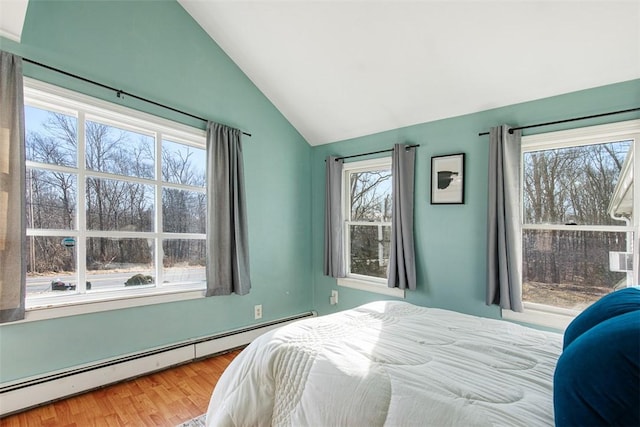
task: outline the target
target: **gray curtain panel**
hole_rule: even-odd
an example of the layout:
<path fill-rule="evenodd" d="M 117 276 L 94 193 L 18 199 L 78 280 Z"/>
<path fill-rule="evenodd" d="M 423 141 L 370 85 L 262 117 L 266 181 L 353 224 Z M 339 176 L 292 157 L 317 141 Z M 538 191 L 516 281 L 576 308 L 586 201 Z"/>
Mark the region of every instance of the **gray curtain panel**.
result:
<path fill-rule="evenodd" d="M 25 190 L 25 151 L 24 140 L 25 136 L 23 94 L 22 59 L 4 51 L 0 51 L 0 323 L 23 319 L 25 314 L 26 259 L 25 255 L 26 241 L 26 221 L 24 200 Z"/>
<path fill-rule="evenodd" d="M 242 295 L 249 293 L 251 286 L 249 266 L 249 254 L 242 150 L 241 143 L 241 131 L 222 125 L 210 122 L 207 126 L 207 187 L 208 191 L 207 204 L 208 213 L 207 224 L 207 266 L 206 271 L 207 285 L 206 296 L 237 294 Z"/>
<path fill-rule="evenodd" d="M 487 305 L 498 304 L 501 308 L 519 312 L 523 312 L 522 297 L 522 258 L 521 254 L 522 244 L 520 225 L 520 181 L 521 131 L 517 130 L 510 134 L 508 125 L 490 128 L 488 209 L 487 222 L 487 278 L 486 301 Z"/>
<path fill-rule="evenodd" d="M 393 180 L 392 195 L 393 208 L 389 266 L 388 267 L 388 287 L 415 290 L 416 286 L 416 265 L 414 245 L 414 181 L 415 159 L 415 148 L 395 143 L 392 158 L 392 176 Z"/>
<path fill-rule="evenodd" d="M 326 157 L 325 196 L 325 213 L 324 236 L 324 260 L 323 269 L 324 275 L 330 276 L 336 278 L 345 277 L 344 253 L 343 242 L 344 225 L 341 200 L 342 186 L 343 160 L 333 156 Z"/>

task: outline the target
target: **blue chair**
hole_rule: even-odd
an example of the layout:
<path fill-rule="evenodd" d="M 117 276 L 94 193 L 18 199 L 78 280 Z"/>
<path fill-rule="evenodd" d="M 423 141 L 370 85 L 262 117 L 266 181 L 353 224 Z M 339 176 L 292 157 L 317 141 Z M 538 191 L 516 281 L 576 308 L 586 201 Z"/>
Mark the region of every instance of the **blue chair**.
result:
<path fill-rule="evenodd" d="M 626 288 L 607 295 L 584 311 L 570 324 L 565 333 L 563 352 L 558 361 L 554 376 L 554 399 L 555 423 L 557 427 L 574 426 L 640 426 L 640 288 Z"/>

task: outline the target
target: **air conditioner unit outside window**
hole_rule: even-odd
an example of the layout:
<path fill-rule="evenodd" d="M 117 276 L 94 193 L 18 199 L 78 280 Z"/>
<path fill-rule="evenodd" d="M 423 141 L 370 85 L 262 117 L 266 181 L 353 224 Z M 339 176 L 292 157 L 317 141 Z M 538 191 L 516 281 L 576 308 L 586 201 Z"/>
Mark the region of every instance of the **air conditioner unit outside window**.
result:
<path fill-rule="evenodd" d="M 610 271 L 623 272 L 633 272 L 633 252 L 621 252 L 609 251 L 609 267 Z"/>

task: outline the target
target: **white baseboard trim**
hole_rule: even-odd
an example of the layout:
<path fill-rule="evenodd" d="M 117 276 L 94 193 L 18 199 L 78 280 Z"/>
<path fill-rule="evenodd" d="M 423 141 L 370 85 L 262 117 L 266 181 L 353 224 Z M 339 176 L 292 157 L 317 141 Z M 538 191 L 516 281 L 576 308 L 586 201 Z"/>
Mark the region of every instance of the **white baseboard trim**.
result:
<path fill-rule="evenodd" d="M 192 361 L 246 345 L 262 334 L 268 331 L 303 318 L 315 316 L 315 311 L 301 314 L 224 333 L 115 358 L 98 361 L 94 363 L 69 368 L 62 371 L 0 384 L 0 417 L 81 393 Z"/>

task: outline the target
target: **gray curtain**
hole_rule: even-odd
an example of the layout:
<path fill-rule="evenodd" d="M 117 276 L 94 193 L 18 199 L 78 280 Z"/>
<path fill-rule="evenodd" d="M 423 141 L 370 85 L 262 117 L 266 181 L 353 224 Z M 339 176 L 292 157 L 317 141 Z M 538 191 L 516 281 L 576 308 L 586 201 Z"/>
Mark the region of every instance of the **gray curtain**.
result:
<path fill-rule="evenodd" d="M 487 278 L 486 301 L 487 305 L 497 304 L 502 308 L 522 313 L 522 258 L 521 254 L 522 244 L 520 225 L 520 169 L 521 147 L 521 131 L 517 130 L 510 134 L 508 125 L 490 128 L 489 175 L 487 230 Z"/>
<path fill-rule="evenodd" d="M 241 131 L 222 125 L 209 122 L 207 126 L 207 187 L 208 191 L 207 204 L 208 213 L 207 224 L 207 267 L 206 271 L 207 285 L 206 296 L 237 294 L 242 295 L 249 293 L 251 286 L 249 267 L 249 256 L 242 149 L 241 144 Z"/>
<path fill-rule="evenodd" d="M 414 180 L 415 158 L 415 148 L 410 148 L 404 145 L 394 144 L 392 160 L 392 176 L 393 180 L 392 195 L 392 224 L 390 250 L 390 257 L 388 271 L 388 287 L 415 290 L 416 286 L 416 266 L 414 246 Z"/>
<path fill-rule="evenodd" d="M 24 255 L 26 246 L 26 227 L 24 198 L 25 192 L 25 169 L 23 85 L 22 70 L 22 59 L 9 53 L 0 51 L 0 323 L 23 319 L 25 312 L 26 260 Z"/>
<path fill-rule="evenodd" d="M 341 200 L 342 184 L 343 160 L 334 156 L 330 156 L 326 158 L 325 213 L 324 242 L 324 266 L 323 271 L 325 275 L 337 278 L 345 276 L 344 254 L 343 241 L 344 225 Z"/>

